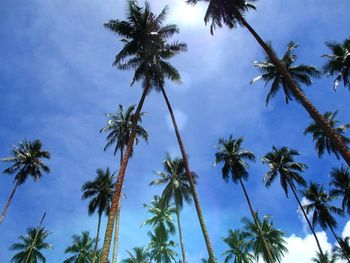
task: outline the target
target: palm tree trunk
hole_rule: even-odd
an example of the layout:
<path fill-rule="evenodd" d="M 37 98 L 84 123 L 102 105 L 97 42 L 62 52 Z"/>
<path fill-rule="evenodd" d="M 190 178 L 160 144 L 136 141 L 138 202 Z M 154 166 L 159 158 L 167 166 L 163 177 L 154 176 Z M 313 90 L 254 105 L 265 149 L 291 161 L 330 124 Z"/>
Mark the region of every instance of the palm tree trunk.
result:
<path fill-rule="evenodd" d="M 134 117 L 132 121 L 132 127 L 129 141 L 128 141 L 124 157 L 118 175 L 115 191 L 112 201 L 112 203 L 108 218 L 104 241 L 102 251 L 101 259 L 101 263 L 108 263 L 108 259 L 111 243 L 116 214 L 118 210 L 119 202 L 121 196 L 121 192 L 126 170 L 128 162 L 134 142 L 136 135 L 136 129 L 138 120 L 146 97 L 149 89 L 149 84 L 144 87 L 143 93 L 136 109 Z"/>
<path fill-rule="evenodd" d="M 312 232 L 317 244 L 319 250 L 321 255 L 324 255 L 323 251 L 320 244 L 317 236 L 311 223 L 308 218 L 306 213 L 295 191 L 294 187 L 291 183 L 291 182 L 288 177 L 287 179 L 288 183 L 293 192 L 294 195 L 305 218 Z"/>
<path fill-rule="evenodd" d="M 4 219 L 10 204 L 14 195 L 19 184 L 18 183 L 17 181 L 12 192 L 4 209 L 0 218 L 0 225 Z"/>
<path fill-rule="evenodd" d="M 197 214 L 201 228 L 205 241 L 209 257 L 209 263 L 215 263 L 216 259 L 214 253 L 210 240 L 207 229 L 202 212 L 200 205 L 199 199 L 196 191 L 191 172 L 189 165 L 189 163 L 183 142 L 178 129 L 174 114 L 172 108 L 165 91 L 163 86 L 162 88 L 161 86 L 161 90 L 169 111 L 171 117 L 175 132 L 182 155 L 182 157 L 184 161 L 186 174 L 189 181 L 194 202 L 196 208 Z"/>
<path fill-rule="evenodd" d="M 100 226 L 102 214 L 101 212 L 98 216 L 98 222 L 97 231 L 95 245 L 93 256 L 92 263 L 95 263 L 96 262 L 96 258 L 97 254 L 98 245 L 100 230 Z"/>
<path fill-rule="evenodd" d="M 333 227 L 329 224 L 328 225 L 331 231 L 338 243 L 343 252 L 346 257 L 349 263 L 350 261 L 349 255 L 346 253 L 346 251 L 343 247 L 341 242 L 340 241 L 338 237 L 334 231 Z"/>
<path fill-rule="evenodd" d="M 180 221 L 180 213 L 178 204 L 176 204 L 176 212 L 177 220 L 179 235 L 180 242 L 182 255 L 183 259 L 182 263 L 187 263 L 185 252 L 183 240 L 182 235 L 182 231 Z"/>
<path fill-rule="evenodd" d="M 313 105 L 299 88 L 287 70 L 285 66 L 276 56 L 272 50 L 261 38 L 243 17 L 241 17 L 243 25 L 247 28 L 264 50 L 278 70 L 283 76 L 287 81 L 292 92 L 297 99 L 299 101 L 321 129 L 322 129 L 335 147 L 340 153 L 345 161 L 350 167 L 350 152 L 348 148 L 337 132 L 329 125 L 327 121 L 318 111 Z"/>
<path fill-rule="evenodd" d="M 269 247 L 266 241 L 264 236 L 258 219 L 254 210 L 253 209 L 248 195 L 242 180 L 243 179 L 239 178 L 240 183 L 244 193 L 246 199 L 249 206 L 249 208 L 259 232 L 259 234 L 263 242 L 263 245 L 267 253 L 268 258 L 270 262 L 268 263 L 274 263 L 274 260 Z"/>

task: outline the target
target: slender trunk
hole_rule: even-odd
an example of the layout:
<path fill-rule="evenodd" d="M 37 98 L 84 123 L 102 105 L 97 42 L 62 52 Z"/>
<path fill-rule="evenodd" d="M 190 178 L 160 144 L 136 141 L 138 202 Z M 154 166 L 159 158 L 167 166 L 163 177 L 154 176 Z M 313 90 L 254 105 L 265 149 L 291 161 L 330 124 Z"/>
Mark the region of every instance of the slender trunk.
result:
<path fill-rule="evenodd" d="M 97 252 L 98 248 L 98 244 L 100 231 L 100 226 L 102 214 L 101 212 L 98 216 L 98 221 L 97 232 L 96 236 L 95 245 L 93 256 L 92 263 L 95 263 L 96 261 Z"/>
<path fill-rule="evenodd" d="M 179 235 L 180 242 L 182 255 L 183 261 L 181 262 L 186 263 L 187 263 L 185 252 L 183 240 L 182 235 L 182 231 L 180 221 L 180 213 L 178 205 L 176 203 L 176 212 L 177 220 Z"/>
<path fill-rule="evenodd" d="M 17 181 L 12 192 L 4 209 L 0 218 L 0 225 L 4 219 L 10 204 L 14 195 L 19 184 L 18 183 Z"/>
<path fill-rule="evenodd" d="M 143 93 L 137 107 L 134 117 L 132 121 L 132 127 L 129 141 L 128 141 L 124 157 L 118 175 L 115 191 L 112 202 L 111 208 L 109 213 L 108 218 L 104 241 L 102 251 L 101 259 L 101 263 L 108 263 L 108 259 L 113 231 L 115 219 L 119 204 L 119 201 L 121 196 L 121 192 L 126 170 L 128 162 L 134 142 L 136 134 L 137 121 L 138 121 L 143 105 L 149 89 L 149 85 L 144 87 Z"/>
<path fill-rule="evenodd" d="M 279 72 L 287 81 L 292 92 L 297 99 L 303 106 L 320 128 L 324 131 L 326 135 L 332 142 L 335 148 L 339 151 L 346 163 L 350 166 L 350 152 L 348 148 L 337 132 L 337 131 L 332 128 L 324 117 L 318 111 L 299 88 L 287 70 L 285 66 L 277 57 L 272 50 L 261 38 L 242 16 L 242 23 L 250 32 L 265 51 Z"/>
<path fill-rule="evenodd" d="M 171 117 L 175 132 L 182 155 L 183 160 L 184 160 L 186 175 L 189 181 L 194 202 L 196 208 L 197 214 L 201 228 L 205 241 L 209 257 L 209 263 L 215 263 L 216 259 L 214 253 L 210 240 L 205 222 L 200 205 L 199 199 L 196 191 L 195 186 L 189 165 L 189 163 L 183 142 L 178 129 L 174 114 L 172 108 L 165 91 L 163 86 L 161 90 L 169 111 Z"/>
<path fill-rule="evenodd" d="M 31 253 L 33 249 L 36 245 L 36 241 L 40 230 L 41 230 L 41 226 L 44 219 L 46 215 L 46 212 L 45 212 L 42 217 L 38 227 L 37 226 L 35 236 L 33 242 L 33 247 L 32 245 L 27 255 L 26 259 L 24 263 L 31 263 L 29 262 Z"/>
<path fill-rule="evenodd" d="M 263 244 L 264 247 L 267 253 L 267 256 L 270 262 L 268 263 L 274 263 L 274 260 L 269 247 L 266 241 L 262 231 L 261 226 L 254 210 L 252 207 L 250 200 L 244 185 L 242 180 L 243 179 L 239 178 L 240 183 L 244 193 L 246 199 L 251 213 L 253 217 L 255 223 L 258 229 L 260 237 L 261 237 Z"/>
<path fill-rule="evenodd" d="M 338 237 L 334 231 L 333 227 L 329 224 L 328 225 L 331 231 L 338 243 L 344 254 L 348 261 L 349 263 L 350 261 L 349 255 L 346 252 L 346 251 L 343 247 L 341 242 L 340 241 Z"/>
<path fill-rule="evenodd" d="M 312 232 L 317 244 L 319 251 L 321 255 L 324 255 L 323 251 L 320 244 L 317 236 L 311 223 L 308 218 L 306 213 L 295 191 L 294 187 L 291 183 L 291 181 L 287 177 L 288 183 L 289 185 L 292 190 L 294 195 L 305 218 Z"/>

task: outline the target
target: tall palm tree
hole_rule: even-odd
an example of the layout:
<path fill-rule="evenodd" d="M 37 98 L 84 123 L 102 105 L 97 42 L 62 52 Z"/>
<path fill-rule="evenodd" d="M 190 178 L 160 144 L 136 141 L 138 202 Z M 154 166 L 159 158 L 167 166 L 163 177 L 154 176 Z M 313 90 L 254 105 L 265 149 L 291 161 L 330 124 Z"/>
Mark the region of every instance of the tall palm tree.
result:
<path fill-rule="evenodd" d="M 249 165 L 245 160 L 251 161 L 255 161 L 255 155 L 251 151 L 243 149 L 242 144 L 244 140 L 242 136 L 236 139 L 234 139 L 231 134 L 227 140 L 220 138 L 219 140 L 219 144 L 217 147 L 218 150 L 214 157 L 216 157 L 215 164 L 223 163 L 222 172 L 223 179 L 228 182 L 230 173 L 232 179 L 235 184 L 239 182 L 242 188 L 247 202 L 252 216 L 256 225 L 258 230 L 261 231 L 260 225 L 253 208 L 249 197 L 245 187 L 242 179 L 247 180 L 249 175 L 247 171 Z M 266 242 L 262 232 L 260 232 L 261 238 L 264 245 L 269 258 L 269 262 L 272 263 L 274 262 L 271 252 Z"/>
<path fill-rule="evenodd" d="M 349 215 L 350 213 L 350 169 L 347 167 L 342 166 L 339 168 L 333 168 L 330 174 L 332 181 L 331 179 L 330 185 L 334 187 L 335 188 L 331 189 L 330 194 L 333 195 L 342 197 L 342 208 L 344 212 L 346 211 Z"/>
<path fill-rule="evenodd" d="M 149 236 L 151 240 L 149 244 L 149 247 L 150 259 L 153 260 L 158 263 L 168 263 L 175 262 L 175 261 L 177 254 L 173 249 L 176 245 L 174 241 L 169 241 L 169 233 L 166 229 L 162 227 L 159 227 L 154 229 L 154 235 L 152 232 L 148 232 L 148 236 Z"/>
<path fill-rule="evenodd" d="M 270 47 L 258 34 L 245 19 L 245 15 L 248 11 L 256 9 L 254 5 L 255 0 L 237 0 L 233 1 L 211 0 L 187 0 L 187 3 L 192 4 L 196 4 L 199 2 L 210 2 L 204 18 L 206 24 L 211 20 L 211 33 L 213 34 L 214 29 L 217 27 L 221 27 L 225 25 L 231 28 L 237 27 L 238 25 L 246 28 L 252 35 L 264 50 L 272 64 L 273 64 L 280 75 L 282 75 L 288 85 L 291 94 L 302 104 L 305 109 L 315 121 L 324 131 L 326 135 L 330 138 L 335 146 L 348 164 L 350 167 L 350 151 L 346 145 L 335 130 L 330 127 L 324 118 L 305 95 L 288 71 L 286 66 L 283 61 L 279 59 Z"/>
<path fill-rule="evenodd" d="M 303 186 L 306 186 L 306 183 L 300 173 L 305 171 L 307 165 L 303 163 L 294 161 L 294 157 L 300 155 L 298 151 L 284 147 L 279 148 L 273 147 L 272 151 L 268 153 L 262 158 L 262 162 L 269 165 L 269 170 L 264 176 L 265 187 L 269 187 L 271 184 L 277 177 L 279 174 L 281 186 L 285 193 L 288 199 L 288 189 L 291 189 L 306 220 L 312 232 L 318 247 L 320 254 L 324 254 L 323 253 L 320 243 L 312 225 L 306 213 L 296 192 L 296 188 L 295 184 Z"/>
<path fill-rule="evenodd" d="M 326 250 L 326 252 L 321 254 L 322 253 L 318 253 L 317 252 L 316 257 L 315 257 L 311 259 L 313 261 L 311 262 L 320 263 L 334 263 L 336 262 L 336 258 L 331 256 L 331 254 L 330 256 Z"/>
<path fill-rule="evenodd" d="M 331 204 L 336 197 L 327 193 L 324 189 L 323 185 L 320 185 L 315 183 L 311 183 L 303 192 L 304 196 L 309 203 L 303 206 L 307 214 L 312 213 L 312 223 L 314 227 L 319 224 L 324 231 L 329 228 L 340 246 L 343 247 L 339 239 L 334 230 L 337 225 L 337 223 L 332 213 L 339 215 L 344 215 L 344 213 L 341 209 L 336 207 Z M 350 262 L 350 255 L 347 255 L 347 258 Z M 344 253 L 347 252 L 342 248 Z"/>
<path fill-rule="evenodd" d="M 348 260 L 347 259 L 348 255 L 350 255 L 350 237 L 346 237 L 343 239 L 339 238 L 339 242 L 341 243 L 341 247 L 337 246 L 336 245 L 333 249 L 333 254 L 336 259 Z"/>
<path fill-rule="evenodd" d="M 167 43 L 167 40 L 180 31 L 176 25 L 164 25 L 167 13 L 167 8 L 164 8 L 159 15 L 155 15 L 151 10 L 147 2 L 144 8 L 138 6 L 135 1 L 129 1 L 127 21 L 111 20 L 105 24 L 105 27 L 123 37 L 122 41 L 124 45 L 123 49 L 117 54 L 114 65 L 122 70 L 135 69 L 135 73 L 131 84 L 141 80 L 143 84 L 144 91 L 135 113 L 130 139 L 127 145 L 125 155 L 118 177 L 115 197 L 113 200 L 112 208 L 108 219 L 104 245 L 102 253 L 102 263 L 106 263 L 113 229 L 113 222 L 119 201 L 126 168 L 135 136 L 136 128 L 136 121 L 141 111 L 146 96 L 151 89 L 162 92 L 172 119 L 177 137 L 185 164 L 186 173 L 189 179 L 198 216 L 208 251 L 212 262 L 215 262 L 215 256 L 209 238 L 192 177 L 186 153 L 176 123 L 172 109 L 164 89 L 165 79 L 180 82 L 180 76 L 178 72 L 167 60 L 182 52 L 187 50 L 187 44 L 180 42 Z"/>
<path fill-rule="evenodd" d="M 133 250 L 133 252 L 127 251 L 128 255 L 129 255 L 127 259 L 124 259 L 120 262 L 123 263 L 149 263 L 149 255 L 150 257 L 148 250 L 144 247 L 134 247 Z"/>
<path fill-rule="evenodd" d="M 316 124 L 318 123 L 313 122 L 305 129 L 304 133 L 305 135 L 309 133 L 313 135 L 313 141 L 316 141 L 315 148 L 317 152 L 320 158 L 324 153 L 326 149 L 329 154 L 333 153 L 339 160 L 339 153 L 337 149 L 321 128 Z M 345 131 L 350 128 L 350 124 L 346 124 L 335 127 L 339 121 L 335 120 L 335 118 L 338 112 L 336 111 L 334 112 L 326 112 L 323 116 L 327 121 L 330 127 L 337 131 L 344 143 L 348 145 L 350 143 L 350 139 L 344 135 Z"/>
<path fill-rule="evenodd" d="M 1 224 L 5 216 L 10 204 L 13 197 L 16 191 L 17 187 L 24 183 L 28 178 L 28 177 L 32 177 L 34 181 L 38 181 L 42 176 L 42 172 L 49 173 L 50 171 L 49 167 L 43 163 L 42 159 L 50 159 L 50 153 L 42 150 L 42 144 L 40 140 L 36 140 L 32 141 L 25 140 L 22 142 L 20 142 L 18 146 L 14 146 L 11 152 L 11 157 L 6 157 L 0 161 L 12 163 L 9 167 L 4 170 L 4 173 L 10 174 L 14 174 L 14 188 L 4 209 L 0 218 L 0 224 Z"/>
<path fill-rule="evenodd" d="M 325 43 L 332 53 L 333 54 L 328 54 L 322 56 L 326 57 L 328 60 L 324 66 L 324 72 L 329 75 L 336 75 L 333 87 L 335 91 L 337 87 L 343 80 L 344 86 L 350 88 L 350 38 L 346 38 L 343 43 L 331 42 Z"/>
<path fill-rule="evenodd" d="M 119 109 L 114 113 L 107 114 L 108 119 L 105 127 L 103 127 L 99 132 L 109 132 L 106 138 L 107 142 L 104 149 L 105 150 L 115 144 L 114 152 L 114 156 L 116 155 L 119 149 L 120 155 L 120 167 L 122 164 L 122 162 L 125 151 L 125 148 L 130 138 L 132 131 L 132 122 L 134 115 L 135 105 L 131 105 L 125 109 L 122 105 L 119 105 Z M 112 258 L 112 263 L 116 263 L 117 261 L 118 248 L 119 226 L 120 220 L 121 198 L 120 198 L 118 207 L 116 213 L 115 225 L 114 230 L 114 242 Z M 148 142 L 148 134 L 146 130 L 141 126 L 143 113 L 142 111 L 139 115 L 136 127 L 135 139 L 134 141 L 137 146 L 140 138 L 147 142 Z M 130 157 L 132 156 L 133 152 L 133 147 L 131 150 Z"/>
<path fill-rule="evenodd" d="M 43 255 L 41 251 L 47 249 L 52 249 L 52 245 L 44 240 L 49 236 L 49 232 L 42 227 L 38 227 L 36 228 L 27 228 L 27 235 L 22 235 L 18 238 L 20 241 L 19 243 L 15 243 L 11 245 L 10 250 L 19 251 L 12 257 L 11 262 L 16 263 L 35 263 L 39 262 L 46 263 L 46 259 L 44 255 Z"/>
<path fill-rule="evenodd" d="M 91 238 L 88 231 L 83 231 L 80 236 L 78 235 L 73 235 L 72 237 L 73 241 L 72 245 L 67 247 L 65 251 L 65 253 L 69 253 L 74 255 L 64 261 L 64 263 L 91 263 L 93 259 L 95 239 Z"/>
<path fill-rule="evenodd" d="M 94 251 L 93 262 L 96 262 L 96 257 L 98 249 L 98 245 L 100 229 L 100 225 L 103 212 L 107 215 L 109 213 L 115 187 L 115 183 L 113 179 L 113 174 L 112 176 L 108 167 L 105 171 L 102 169 L 97 169 L 96 171 L 97 175 L 93 181 L 89 181 L 85 183 L 82 187 L 83 192 L 82 197 L 83 200 L 87 199 L 91 199 L 88 206 L 88 212 L 90 216 L 97 211 L 98 217 L 97 234 L 96 234 Z"/>
<path fill-rule="evenodd" d="M 179 236 L 182 254 L 183 263 L 187 263 L 185 252 L 183 240 L 182 236 L 182 232 L 180 220 L 180 211 L 182 210 L 184 201 L 190 204 L 192 200 L 191 196 L 191 189 L 185 170 L 185 165 L 183 159 L 177 158 L 172 159 L 167 152 L 164 162 L 163 160 L 163 168 L 164 172 L 159 172 L 155 173 L 161 178 L 152 181 L 149 185 L 165 185 L 162 195 L 162 198 L 168 203 L 172 201 L 175 203 L 176 214 L 178 227 Z M 196 176 L 193 172 L 193 178 L 196 179 Z M 193 182 L 196 183 L 196 180 Z"/>
<path fill-rule="evenodd" d="M 250 249 L 249 244 L 246 239 L 246 234 L 239 230 L 234 230 L 236 231 L 229 230 L 229 232 L 228 237 L 222 239 L 229 247 L 229 249 L 225 251 L 222 255 L 226 257 L 225 258 L 224 262 L 227 263 L 233 260 L 234 263 L 253 263 L 254 261 L 254 256 L 250 253 Z"/>
<path fill-rule="evenodd" d="M 259 230 L 258 226 L 247 218 L 243 218 L 242 221 L 245 225 L 244 226 L 244 232 L 248 239 L 252 248 L 257 259 L 261 256 L 265 262 L 271 262 L 267 254 L 262 236 L 259 232 L 262 232 L 264 239 L 268 245 L 269 249 L 270 250 L 274 261 L 281 262 L 284 253 L 288 251 L 286 247 L 286 242 L 283 237 L 284 233 L 280 230 L 274 228 L 273 223 L 270 216 L 264 216 L 262 222 L 259 218 L 256 212 L 256 216 L 258 219 L 261 227 L 261 231 Z"/>

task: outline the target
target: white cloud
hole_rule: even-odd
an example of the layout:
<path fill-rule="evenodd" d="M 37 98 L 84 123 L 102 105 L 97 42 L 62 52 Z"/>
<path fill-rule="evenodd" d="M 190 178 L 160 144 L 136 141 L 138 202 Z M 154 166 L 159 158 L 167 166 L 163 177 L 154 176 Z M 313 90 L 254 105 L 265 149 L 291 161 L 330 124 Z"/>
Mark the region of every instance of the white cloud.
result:
<path fill-rule="evenodd" d="M 183 129 L 187 123 L 188 118 L 186 114 L 185 113 L 178 109 L 175 109 L 173 110 L 177 124 L 179 130 L 183 130 Z M 170 130 L 173 130 L 173 125 L 172 123 L 170 114 L 168 114 L 166 118 L 167 125 Z"/>
<path fill-rule="evenodd" d="M 311 231 L 304 216 L 299 206 L 297 210 L 297 211 L 299 219 L 302 221 L 303 226 L 303 230 L 305 234 L 310 233 Z M 304 196 L 301 201 L 302 206 L 306 205 L 310 203 Z M 310 222 L 311 222 L 311 213 L 310 213 L 307 215 Z"/>
<path fill-rule="evenodd" d="M 345 226 L 343 230 L 342 235 L 343 238 L 348 237 L 350 236 L 350 221 L 348 221 Z"/>

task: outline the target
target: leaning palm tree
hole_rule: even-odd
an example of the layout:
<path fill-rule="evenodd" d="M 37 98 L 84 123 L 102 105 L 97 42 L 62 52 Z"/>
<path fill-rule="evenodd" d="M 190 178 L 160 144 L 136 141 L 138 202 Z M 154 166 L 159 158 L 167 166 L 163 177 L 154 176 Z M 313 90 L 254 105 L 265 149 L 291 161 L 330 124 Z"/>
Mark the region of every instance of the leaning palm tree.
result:
<path fill-rule="evenodd" d="M 11 262 L 16 263 L 35 263 L 39 262 L 46 263 L 46 257 L 42 254 L 41 250 L 52 249 L 52 245 L 44 240 L 49 236 L 49 232 L 42 227 L 38 227 L 36 228 L 27 228 L 27 235 L 22 235 L 18 238 L 20 241 L 19 243 L 15 243 L 11 245 L 10 250 L 19 251 L 12 257 Z"/>
<path fill-rule="evenodd" d="M 324 231 L 329 228 L 340 246 L 343 250 L 344 254 L 346 254 L 346 252 L 343 248 L 338 236 L 335 234 L 334 228 L 338 225 L 332 213 L 339 215 L 344 215 L 344 213 L 341 209 L 336 207 L 332 205 L 332 202 L 336 197 L 327 193 L 324 189 L 323 185 L 320 185 L 315 183 L 311 183 L 303 192 L 304 196 L 309 204 L 303 206 L 307 214 L 312 213 L 312 223 L 314 227 L 319 224 Z M 350 255 L 347 255 L 347 258 L 350 262 Z"/>
<path fill-rule="evenodd" d="M 186 153 L 178 130 L 173 112 L 164 88 L 165 79 L 180 82 L 181 78 L 178 72 L 167 60 L 182 52 L 187 50 L 187 44 L 180 42 L 167 43 L 167 40 L 180 31 L 176 25 L 164 25 L 167 13 L 167 8 L 164 8 L 159 15 L 155 15 L 151 10 L 147 2 L 144 8 L 138 6 L 135 1 L 129 1 L 127 19 L 126 21 L 112 20 L 105 24 L 105 27 L 123 37 L 122 42 L 125 44 L 121 51 L 117 54 L 114 65 L 121 70 L 134 69 L 135 73 L 132 82 L 132 84 L 138 81 L 143 81 L 143 93 L 141 99 L 135 112 L 130 138 L 126 148 L 125 154 L 118 177 L 115 196 L 107 223 L 107 227 L 102 255 L 102 263 L 106 263 L 108 256 L 111 238 L 113 230 L 113 223 L 118 205 L 126 168 L 130 155 L 136 131 L 136 122 L 141 111 L 146 96 L 151 89 L 162 92 L 172 119 L 177 137 L 185 164 L 185 169 L 190 183 L 195 205 L 207 248 L 209 256 L 212 262 L 215 262 L 215 256 L 209 238 L 192 177 Z"/>
<path fill-rule="evenodd" d="M 149 247 L 150 259 L 153 260 L 158 263 L 168 263 L 175 262 L 175 261 L 177 254 L 173 249 L 176 245 L 174 241 L 169 241 L 169 233 L 166 229 L 162 227 L 159 227 L 154 230 L 154 233 L 150 232 L 148 232 L 148 236 L 149 236 L 151 240 L 149 244 Z"/>
<path fill-rule="evenodd" d="M 242 144 L 244 140 L 242 136 L 236 139 L 234 139 L 231 134 L 230 137 L 226 140 L 222 138 L 219 139 L 219 144 L 217 147 L 218 151 L 215 155 L 216 159 L 214 164 L 223 163 L 222 172 L 223 179 L 228 182 L 230 173 L 232 179 L 234 183 L 240 183 L 250 210 L 250 211 L 258 230 L 261 231 L 260 225 L 253 208 L 249 197 L 242 179 L 247 180 L 249 175 L 247 171 L 249 165 L 245 160 L 251 161 L 255 161 L 255 155 L 251 151 L 243 149 Z M 262 232 L 260 231 L 261 239 L 265 247 L 265 251 L 267 252 L 270 263 L 274 262 L 271 252 L 266 242 Z"/>
<path fill-rule="evenodd" d="M 323 55 L 324 58 L 325 56 L 328 60 L 323 69 L 326 74 L 331 75 L 336 75 L 333 87 L 335 91 L 340 84 L 343 80 L 344 86 L 350 88 L 350 38 L 346 38 L 343 43 L 331 42 L 326 43 L 327 47 L 331 50 L 332 54 Z"/>
<path fill-rule="evenodd" d="M 254 261 L 254 257 L 250 252 L 250 248 L 249 244 L 246 239 L 247 235 L 241 231 L 239 230 L 234 230 L 236 231 L 229 230 L 229 232 L 228 237 L 222 239 L 229 247 L 229 249 L 225 251 L 222 255 L 226 257 L 225 258 L 224 263 L 232 262 L 232 258 L 234 263 L 253 263 Z"/>
<path fill-rule="evenodd" d="M 91 263 L 93 259 L 94 253 L 94 249 L 95 239 L 91 238 L 88 231 L 83 231 L 80 236 L 78 235 L 73 235 L 72 237 L 73 241 L 72 245 L 67 247 L 65 251 L 65 253 L 69 253 L 74 255 L 64 261 L 64 263 Z"/>
<path fill-rule="evenodd" d="M 230 28 L 234 28 L 238 26 L 242 26 L 248 29 L 248 30 L 264 50 L 272 64 L 275 66 L 277 72 L 284 78 L 290 93 L 294 97 L 302 104 L 305 109 L 320 127 L 324 130 L 325 134 L 329 137 L 350 167 L 350 152 L 347 146 L 341 139 L 337 132 L 329 126 L 327 122 L 305 95 L 302 91 L 289 72 L 283 61 L 279 59 L 270 47 L 258 34 L 245 19 L 245 15 L 248 11 L 256 9 L 254 5 L 255 0 L 237 0 L 233 1 L 211 0 L 187 0 L 187 3 L 192 4 L 196 4 L 199 2 L 210 2 L 204 18 L 205 23 L 211 22 L 211 33 L 213 34 L 214 29 L 217 27 L 222 27 L 224 24 Z"/>
<path fill-rule="evenodd" d="M 172 159 L 167 152 L 164 162 L 163 160 L 163 166 L 164 172 L 159 172 L 155 173 L 161 178 L 155 180 L 150 183 L 150 185 L 165 185 L 162 195 L 162 198 L 168 203 L 172 201 L 175 203 L 176 214 L 178 227 L 179 236 L 181 248 L 183 263 L 187 262 L 186 258 L 184 245 L 182 236 L 182 232 L 180 220 L 180 211 L 182 210 L 184 201 L 190 204 L 192 200 L 191 196 L 191 189 L 185 170 L 185 165 L 183 159 L 177 158 Z M 193 178 L 196 179 L 196 176 L 193 172 Z M 193 181 L 196 183 L 196 180 Z"/>
<path fill-rule="evenodd" d="M 321 254 L 322 253 L 318 253 L 317 252 L 316 257 L 311 258 L 312 262 L 319 263 L 334 263 L 336 262 L 336 258 L 328 254 L 327 250 L 326 252 Z"/>
<path fill-rule="evenodd" d="M 330 194 L 333 195 L 342 197 L 342 208 L 344 212 L 346 211 L 349 215 L 350 213 L 350 169 L 347 167 L 342 166 L 339 168 L 333 168 L 330 174 L 332 181 L 331 179 L 330 185 L 334 187 L 335 188 L 331 189 Z"/>
<path fill-rule="evenodd" d="M 322 156 L 326 150 L 329 154 L 333 153 L 339 160 L 339 152 L 335 146 L 322 129 L 322 128 L 317 125 L 317 123 L 313 122 L 305 129 L 304 133 L 305 135 L 309 133 L 313 135 L 313 141 L 316 141 L 315 148 L 317 152 L 319 157 L 323 157 Z M 327 121 L 330 127 L 337 131 L 343 141 L 347 146 L 350 142 L 350 138 L 346 137 L 344 134 L 347 129 L 350 128 L 350 124 L 346 124 L 335 127 L 339 121 L 335 120 L 335 118 L 338 112 L 336 111 L 334 112 L 326 112 L 323 116 Z"/>
<path fill-rule="evenodd" d="M 29 141 L 25 140 L 22 142 L 20 142 L 18 146 L 14 146 L 11 152 L 11 157 L 6 157 L 0 161 L 12 163 L 9 167 L 4 170 L 4 173 L 10 174 L 14 174 L 14 183 L 15 185 L 13 190 L 4 209 L 0 218 L 0 224 L 1 224 L 5 216 L 10 204 L 13 197 L 16 191 L 17 187 L 24 183 L 28 178 L 28 177 L 32 177 L 34 181 L 38 181 L 42 176 L 42 172 L 49 173 L 50 171 L 49 167 L 43 163 L 42 159 L 50 159 L 50 153 L 42 150 L 42 144 L 40 140 Z"/>
<path fill-rule="evenodd" d="M 94 251 L 93 262 L 96 262 L 96 258 L 98 247 L 100 228 L 101 219 L 104 212 L 107 216 L 108 215 L 113 196 L 115 185 L 113 178 L 113 174 L 112 176 L 108 167 L 105 171 L 102 169 L 96 169 L 97 176 L 93 181 L 89 181 L 85 183 L 82 187 L 83 194 L 82 195 L 82 199 L 91 199 L 88 206 L 88 213 L 90 216 L 97 211 L 98 217 L 97 234 L 96 234 Z"/>
<path fill-rule="evenodd" d="M 128 258 L 121 261 L 121 263 L 148 263 L 150 262 L 149 257 L 150 256 L 148 250 L 144 247 L 134 247 L 133 250 L 133 252 L 127 251 L 128 255 Z"/>
<path fill-rule="evenodd" d="M 318 247 L 319 253 L 323 255 L 323 252 L 320 243 L 313 227 L 304 209 L 296 192 L 296 185 L 306 186 L 306 183 L 300 173 L 305 171 L 307 165 L 303 163 L 294 161 L 294 157 L 300 155 L 298 151 L 284 147 L 279 148 L 273 147 L 272 151 L 266 154 L 262 159 L 263 163 L 268 164 L 269 166 L 269 171 L 265 174 L 264 178 L 265 186 L 269 187 L 271 184 L 277 177 L 279 175 L 281 186 L 285 193 L 288 199 L 288 189 L 291 189 L 306 220 L 312 232 Z"/>
<path fill-rule="evenodd" d="M 339 242 L 341 243 L 341 247 L 337 246 L 336 245 L 333 249 L 333 254 L 336 259 L 347 260 L 348 255 L 350 255 L 350 237 L 346 237 L 343 239 L 339 238 Z"/>
<path fill-rule="evenodd" d="M 262 231 L 264 239 L 268 245 L 269 249 L 270 250 L 274 261 L 280 262 L 283 257 L 284 253 L 288 251 L 286 247 L 286 242 L 283 237 L 284 233 L 280 230 L 274 228 L 273 223 L 270 216 L 264 216 L 262 222 L 260 220 L 256 212 L 256 216 L 258 219 L 261 227 L 261 231 L 259 230 L 258 226 L 247 218 L 243 218 L 242 221 L 245 225 L 244 226 L 244 232 L 253 250 L 254 254 L 258 261 L 261 256 L 265 262 L 269 263 L 271 262 L 269 258 L 264 244 L 265 244 L 260 233 Z"/>

